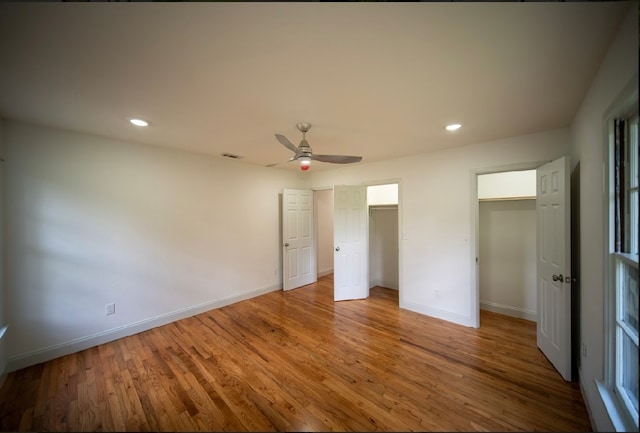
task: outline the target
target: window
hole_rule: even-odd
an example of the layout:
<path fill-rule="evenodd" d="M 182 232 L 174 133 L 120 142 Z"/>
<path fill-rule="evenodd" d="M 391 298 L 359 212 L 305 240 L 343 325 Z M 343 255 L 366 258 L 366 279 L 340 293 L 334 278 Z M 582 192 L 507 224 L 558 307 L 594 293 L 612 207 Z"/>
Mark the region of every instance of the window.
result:
<path fill-rule="evenodd" d="M 617 429 L 638 428 L 638 364 L 639 349 L 638 326 L 638 237 L 639 233 L 638 200 L 638 116 L 637 111 L 630 115 L 617 117 L 611 121 L 609 151 L 609 235 L 608 251 L 609 259 L 608 279 L 609 285 L 608 290 L 610 294 L 608 310 L 608 346 L 606 387 L 611 401 L 608 407 L 611 416 L 611 404 L 616 407 L 617 416 L 612 416 L 615 422 L 619 416 Z"/>

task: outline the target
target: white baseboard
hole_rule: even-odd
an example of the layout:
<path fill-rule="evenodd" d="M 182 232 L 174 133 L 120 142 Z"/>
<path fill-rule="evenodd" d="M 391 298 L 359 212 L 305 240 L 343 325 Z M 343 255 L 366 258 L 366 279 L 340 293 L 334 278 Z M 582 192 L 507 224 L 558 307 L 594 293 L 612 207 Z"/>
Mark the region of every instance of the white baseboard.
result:
<path fill-rule="evenodd" d="M 370 281 L 370 289 L 376 286 L 378 286 L 395 290 L 399 290 L 398 284 L 386 281 L 376 279 Z"/>
<path fill-rule="evenodd" d="M 498 313 L 528 320 L 536 322 L 537 319 L 535 311 L 525 309 L 521 308 L 504 305 L 502 304 L 484 301 L 480 301 L 480 308 L 490 311 Z"/>
<path fill-rule="evenodd" d="M 470 316 L 465 316 L 460 314 L 433 308 L 418 304 L 400 301 L 400 308 L 402 308 L 416 312 L 432 317 L 468 327 L 474 327 Z"/>
<path fill-rule="evenodd" d="M 69 354 L 78 352 L 92 347 L 145 331 L 208 311 L 226 306 L 244 300 L 282 289 L 282 285 L 278 284 L 259 289 L 251 290 L 216 300 L 181 309 L 155 317 L 76 339 L 70 341 L 20 355 L 8 359 L 6 371 L 10 372 L 51 360 Z"/>
<path fill-rule="evenodd" d="M 320 278 L 333 273 L 334 272 L 333 268 L 330 268 L 325 270 L 319 271 L 318 270 L 317 277 Z"/>

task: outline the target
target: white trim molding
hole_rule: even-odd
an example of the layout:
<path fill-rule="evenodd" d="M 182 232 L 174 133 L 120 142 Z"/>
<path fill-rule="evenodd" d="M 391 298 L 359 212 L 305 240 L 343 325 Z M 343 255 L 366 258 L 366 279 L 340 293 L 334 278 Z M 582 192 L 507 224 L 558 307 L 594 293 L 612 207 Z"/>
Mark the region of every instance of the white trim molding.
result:
<path fill-rule="evenodd" d="M 616 397 L 606 385 L 606 384 L 598 380 L 594 380 L 600 397 L 605 407 L 610 420 L 613 425 L 616 432 L 637 431 L 638 427 L 636 423 L 631 419 L 626 411 L 621 410 L 622 406 L 616 402 Z"/>
<path fill-rule="evenodd" d="M 250 290 L 231 296 L 174 311 L 169 313 L 137 322 L 58 344 L 10 358 L 6 370 L 10 372 L 33 365 L 51 360 L 69 354 L 79 352 L 86 349 L 155 328 L 170 323 L 244 300 L 282 289 L 282 285 L 278 284 L 259 289 Z"/>
<path fill-rule="evenodd" d="M 409 310 L 432 317 L 468 327 L 475 327 L 470 316 L 465 316 L 460 314 L 438 309 L 436 309 L 422 305 L 400 300 L 400 307 Z"/>
<path fill-rule="evenodd" d="M 514 307 L 497 303 L 485 301 L 480 300 L 480 308 L 483 309 L 494 312 L 514 317 L 529 320 L 535 322 L 537 321 L 536 311 L 517 307 Z"/>
<path fill-rule="evenodd" d="M 329 275 L 333 273 L 333 268 L 329 268 L 321 271 L 318 271 L 317 276 L 319 278 L 323 277 L 327 275 Z"/>

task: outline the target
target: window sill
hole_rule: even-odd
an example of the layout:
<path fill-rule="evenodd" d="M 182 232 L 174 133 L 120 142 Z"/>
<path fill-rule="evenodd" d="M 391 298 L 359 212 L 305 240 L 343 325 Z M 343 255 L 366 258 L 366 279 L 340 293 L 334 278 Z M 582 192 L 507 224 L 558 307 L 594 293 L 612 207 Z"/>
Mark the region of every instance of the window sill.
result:
<path fill-rule="evenodd" d="M 614 252 L 613 255 L 617 258 L 631 266 L 638 266 L 639 261 L 638 254 L 633 254 L 618 252 Z"/>
<path fill-rule="evenodd" d="M 595 380 L 596 385 L 601 399 L 612 423 L 616 432 L 638 431 L 638 425 L 637 420 L 633 420 L 627 413 L 626 409 L 619 404 L 617 399 L 610 389 L 603 383 L 597 380 Z"/>

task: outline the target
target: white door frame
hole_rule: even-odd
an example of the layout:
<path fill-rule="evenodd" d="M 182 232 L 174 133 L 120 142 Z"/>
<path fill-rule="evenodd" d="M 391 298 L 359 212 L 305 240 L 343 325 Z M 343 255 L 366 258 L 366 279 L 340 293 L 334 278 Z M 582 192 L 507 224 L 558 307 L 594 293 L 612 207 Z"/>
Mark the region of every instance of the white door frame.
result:
<path fill-rule="evenodd" d="M 477 178 L 481 175 L 514 171 L 533 170 L 549 162 L 551 162 L 547 160 L 543 161 L 527 162 L 498 166 L 472 169 L 470 173 L 470 203 L 472 215 L 470 233 L 470 261 L 471 279 L 470 284 L 472 288 L 471 292 L 472 296 L 471 302 L 470 321 L 472 327 L 480 328 L 480 305 L 478 264 L 477 259 L 479 256 L 479 204 L 477 188 L 478 183 Z"/>
<path fill-rule="evenodd" d="M 384 185 L 389 184 L 398 184 L 398 268 L 398 286 L 399 306 L 403 307 L 403 294 L 402 290 L 403 282 L 403 274 L 402 270 L 403 258 L 403 241 L 406 237 L 403 236 L 403 222 L 402 189 L 402 180 L 399 178 L 391 178 L 393 179 L 388 179 L 365 181 L 356 184 L 367 187 L 368 186 Z M 315 191 L 333 189 L 333 185 L 329 186 L 310 187 L 315 194 Z M 314 211 L 314 224 L 317 228 L 317 212 Z M 316 251 L 316 261 L 318 255 Z M 368 218 L 368 211 L 367 213 L 367 220 Z"/>

